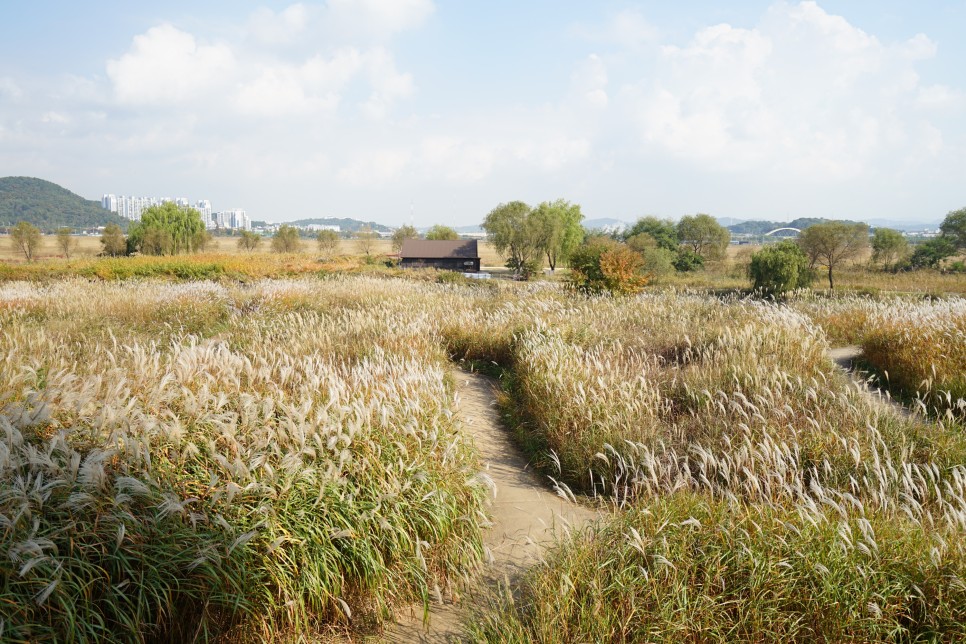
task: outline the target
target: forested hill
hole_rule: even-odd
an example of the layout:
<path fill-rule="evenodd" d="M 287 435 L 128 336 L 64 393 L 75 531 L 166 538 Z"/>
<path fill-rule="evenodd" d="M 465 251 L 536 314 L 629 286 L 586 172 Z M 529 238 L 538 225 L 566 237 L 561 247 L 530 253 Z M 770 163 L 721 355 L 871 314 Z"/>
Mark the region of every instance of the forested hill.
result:
<path fill-rule="evenodd" d="M 45 231 L 52 231 L 63 226 L 74 228 L 86 228 L 114 223 L 125 226 L 126 220 L 102 208 L 100 203 L 86 199 L 58 185 L 41 179 L 26 177 L 0 177 L 0 227 L 12 226 L 20 221 L 26 221 Z"/>

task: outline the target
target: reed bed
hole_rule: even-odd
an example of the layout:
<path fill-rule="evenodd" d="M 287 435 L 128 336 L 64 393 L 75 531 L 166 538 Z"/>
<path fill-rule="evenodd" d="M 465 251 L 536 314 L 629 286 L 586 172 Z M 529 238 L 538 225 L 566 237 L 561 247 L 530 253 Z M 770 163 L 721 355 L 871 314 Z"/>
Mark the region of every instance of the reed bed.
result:
<path fill-rule="evenodd" d="M 454 416 L 454 400 L 428 316 L 410 313 L 405 284 L 387 288 L 382 280 L 265 282 L 232 290 L 215 284 L 12 284 L 0 289 L 0 433 L 0 548 L 5 553 L 0 595 L 2 640 L 146 641 L 203 639 L 234 632 L 253 640 L 386 619 L 400 603 L 432 600 L 465 577 L 481 559 L 484 488 L 473 453 Z"/>

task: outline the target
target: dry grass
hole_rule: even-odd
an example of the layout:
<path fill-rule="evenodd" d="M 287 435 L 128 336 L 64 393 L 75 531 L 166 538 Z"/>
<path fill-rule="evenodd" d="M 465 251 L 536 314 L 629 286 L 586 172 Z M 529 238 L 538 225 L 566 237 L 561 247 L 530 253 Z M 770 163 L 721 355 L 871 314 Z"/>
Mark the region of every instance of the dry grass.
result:
<path fill-rule="evenodd" d="M 189 640 L 243 622 L 245 632 L 265 641 L 278 633 L 384 619 L 400 602 L 427 601 L 451 583 L 457 583 L 480 561 L 483 487 L 473 455 L 453 416 L 454 401 L 429 316 L 411 314 L 413 301 L 429 302 L 424 287 L 406 281 L 389 288 L 383 280 L 268 282 L 231 289 L 211 283 L 164 284 L 60 282 L 45 286 L 15 283 L 0 287 L 0 437 L 0 547 L 8 564 L 0 584 L 0 603 L 7 606 L 0 627 L 4 641 L 67 639 L 103 641 Z"/>
<path fill-rule="evenodd" d="M 965 638 L 966 437 L 957 418 L 910 419 L 870 400 L 827 360 L 829 319 L 859 328 L 862 339 L 912 343 L 906 370 L 926 355 L 948 379 L 964 375 L 962 300 L 916 302 L 891 298 L 805 298 L 786 305 L 666 291 L 619 299 L 576 297 L 554 283 L 438 283 L 427 273 L 408 280 L 329 275 L 325 278 L 237 282 L 13 282 L 0 286 L 0 432 L 0 474 L 8 492 L 0 497 L 1 546 L 12 563 L 0 600 L 17 608 L 3 636 L 42 639 L 86 625 L 91 640 L 132 632 L 185 638 L 170 617 L 185 606 L 204 606 L 177 621 L 216 633 L 235 623 L 255 639 L 348 623 L 348 614 L 376 621 L 407 598 L 429 600 L 439 584 L 462 578 L 480 559 L 482 487 L 473 456 L 453 417 L 453 399 L 443 367 L 448 358 L 496 363 L 506 370 L 506 412 L 537 466 L 557 480 L 562 494 L 585 491 L 614 509 L 612 517 L 553 553 L 516 597 L 497 601 L 477 619 L 474 636 L 490 641 L 767 640 L 885 641 Z M 258 255 L 255 267 L 299 259 Z M 149 579 L 135 590 L 124 580 Z"/>

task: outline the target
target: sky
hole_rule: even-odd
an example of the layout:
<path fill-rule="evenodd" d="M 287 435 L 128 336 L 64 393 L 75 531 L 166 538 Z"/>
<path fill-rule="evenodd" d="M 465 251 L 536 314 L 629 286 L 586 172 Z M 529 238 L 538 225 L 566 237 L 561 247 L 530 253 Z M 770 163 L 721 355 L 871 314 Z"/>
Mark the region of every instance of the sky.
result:
<path fill-rule="evenodd" d="M 281 221 L 320 217 L 353 217 L 393 225 L 476 225 L 500 202 L 565 199 L 580 204 L 586 218 L 678 217 L 699 212 L 741 219 L 789 220 L 800 216 L 930 222 L 966 205 L 966 104 L 966 0 L 685 1 L 488 0 L 330 0 L 318 2 L 185 1 L 39 0 L 0 3 L 0 176 L 36 176 L 95 200 L 105 193 L 211 200 L 214 209 L 245 208 L 254 220 Z"/>

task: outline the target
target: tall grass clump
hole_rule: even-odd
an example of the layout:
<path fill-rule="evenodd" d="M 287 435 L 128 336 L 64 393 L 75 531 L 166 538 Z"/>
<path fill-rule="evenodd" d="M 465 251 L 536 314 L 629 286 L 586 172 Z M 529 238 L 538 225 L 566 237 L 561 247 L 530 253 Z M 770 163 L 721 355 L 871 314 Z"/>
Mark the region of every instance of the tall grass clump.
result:
<path fill-rule="evenodd" d="M 360 278 L 350 281 L 262 282 L 232 289 L 209 283 L 98 284 L 69 282 L 45 285 L 12 284 L 0 289 L 0 490 L 0 551 L 4 552 L 0 590 L 0 640 L 140 641 L 208 639 L 227 632 L 265 641 L 287 632 L 314 632 L 385 620 L 397 606 L 413 601 L 427 603 L 461 582 L 481 560 L 484 492 L 471 446 L 460 430 L 430 311 L 414 315 L 409 294 L 429 305 L 433 295 L 387 286 L 384 281 Z"/>
<path fill-rule="evenodd" d="M 949 414 L 966 421 L 966 299 L 951 299 L 901 306 L 895 306 L 877 315 L 862 343 L 863 359 L 879 373 L 885 383 L 906 398 L 919 397 L 926 408 L 933 410 L 940 415 Z"/>
<path fill-rule="evenodd" d="M 556 548 L 544 563 L 531 570 L 517 596 L 506 593 L 476 617 L 469 628 L 475 641 L 498 642 L 760 642 L 764 641 L 833 642 L 958 641 L 966 636 L 966 554 L 959 531 L 870 512 L 846 501 L 788 509 L 767 505 L 738 505 L 687 492 L 680 492 L 626 509 L 601 527 L 586 530 Z"/>

